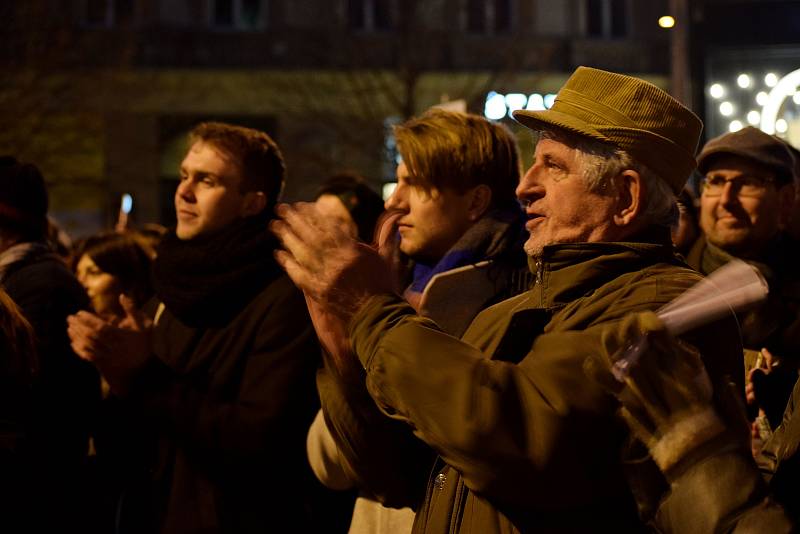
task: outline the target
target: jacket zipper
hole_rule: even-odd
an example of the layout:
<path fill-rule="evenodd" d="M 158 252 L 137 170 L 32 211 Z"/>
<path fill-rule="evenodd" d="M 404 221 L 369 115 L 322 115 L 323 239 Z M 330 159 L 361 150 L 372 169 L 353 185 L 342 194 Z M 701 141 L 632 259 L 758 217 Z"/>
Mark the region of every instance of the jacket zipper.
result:
<path fill-rule="evenodd" d="M 545 299 L 543 284 L 543 277 L 544 263 L 540 260 L 536 260 L 535 265 L 536 268 L 535 281 L 536 286 L 538 286 L 540 294 L 540 306 L 544 306 L 544 297 Z"/>

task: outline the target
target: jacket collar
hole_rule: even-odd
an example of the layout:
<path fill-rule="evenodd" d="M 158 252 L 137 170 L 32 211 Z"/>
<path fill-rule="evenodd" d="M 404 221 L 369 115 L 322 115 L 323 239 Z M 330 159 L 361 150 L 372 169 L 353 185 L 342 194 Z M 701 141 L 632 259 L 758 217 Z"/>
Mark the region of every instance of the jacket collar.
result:
<path fill-rule="evenodd" d="M 541 258 L 529 258 L 529 267 L 536 277 L 536 283 L 532 292 L 533 303 L 536 307 L 549 308 L 559 308 L 576 299 L 588 294 L 608 282 L 618 277 L 621 273 L 637 271 L 656 263 L 669 263 L 685 266 L 681 260 L 675 255 L 671 244 L 663 242 L 649 242 L 636 240 L 628 242 L 567 243 L 545 246 Z"/>

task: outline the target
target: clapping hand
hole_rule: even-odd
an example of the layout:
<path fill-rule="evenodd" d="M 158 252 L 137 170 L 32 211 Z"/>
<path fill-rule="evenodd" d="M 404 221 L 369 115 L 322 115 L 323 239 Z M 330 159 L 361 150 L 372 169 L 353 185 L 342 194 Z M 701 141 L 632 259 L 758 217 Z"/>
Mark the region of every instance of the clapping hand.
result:
<path fill-rule="evenodd" d="M 107 381 L 114 392 L 120 394 L 126 393 L 131 380 L 152 355 L 151 338 L 152 322 L 137 310 L 129 297 L 122 295 L 119 301 L 126 316 L 117 321 L 102 318 L 90 312 L 82 311 L 68 317 L 68 332 L 73 350 L 79 357 L 94 364 Z"/>

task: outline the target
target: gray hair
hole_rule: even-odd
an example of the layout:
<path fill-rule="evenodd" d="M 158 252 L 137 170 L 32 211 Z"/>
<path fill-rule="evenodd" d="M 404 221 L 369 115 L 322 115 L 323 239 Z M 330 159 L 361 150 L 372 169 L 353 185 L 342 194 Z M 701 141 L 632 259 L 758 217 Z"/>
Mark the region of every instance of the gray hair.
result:
<path fill-rule="evenodd" d="M 668 183 L 645 165 L 637 161 L 627 152 L 597 140 L 560 130 L 549 130 L 540 132 L 540 138 L 550 139 L 565 143 L 578 151 L 583 174 L 583 179 L 590 191 L 601 194 L 610 194 L 613 190 L 613 182 L 619 174 L 628 169 L 636 171 L 642 179 L 646 194 L 641 214 L 647 224 L 666 227 L 670 227 L 677 223 L 679 213 L 675 196 Z"/>

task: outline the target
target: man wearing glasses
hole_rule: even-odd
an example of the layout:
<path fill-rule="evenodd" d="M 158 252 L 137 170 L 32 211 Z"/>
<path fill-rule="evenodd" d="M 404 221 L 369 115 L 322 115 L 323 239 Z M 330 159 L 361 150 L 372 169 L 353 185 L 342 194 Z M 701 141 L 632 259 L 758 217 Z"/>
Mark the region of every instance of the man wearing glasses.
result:
<path fill-rule="evenodd" d="M 740 317 L 746 369 L 761 366 L 763 361 L 773 359 L 784 372 L 772 374 L 767 381 L 761 374 L 753 382 L 758 403 L 764 409 L 773 428 L 778 424 L 793 384 L 798 376 L 796 370 L 800 361 L 800 281 L 795 264 L 790 259 L 790 243 L 783 234 L 782 229 L 789 219 L 794 194 L 793 179 L 793 158 L 785 142 L 750 126 L 737 132 L 725 134 L 708 142 L 698 156 L 698 171 L 704 175 L 701 199 L 700 226 L 705 235 L 699 238 L 688 254 L 687 263 L 707 275 L 734 258 L 745 260 L 758 268 L 770 284 L 770 298 L 763 306 Z"/>

